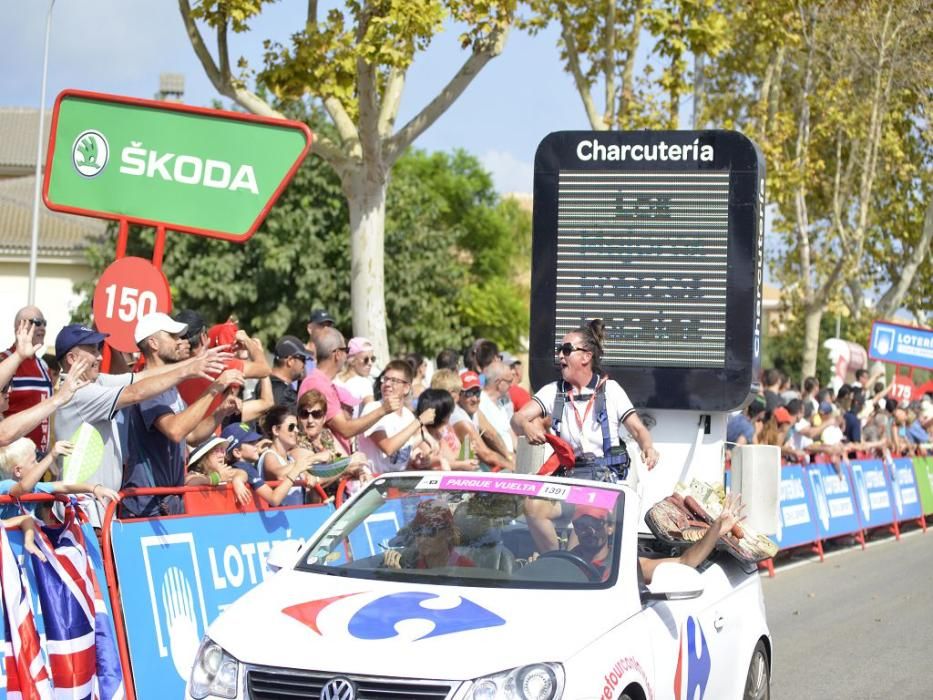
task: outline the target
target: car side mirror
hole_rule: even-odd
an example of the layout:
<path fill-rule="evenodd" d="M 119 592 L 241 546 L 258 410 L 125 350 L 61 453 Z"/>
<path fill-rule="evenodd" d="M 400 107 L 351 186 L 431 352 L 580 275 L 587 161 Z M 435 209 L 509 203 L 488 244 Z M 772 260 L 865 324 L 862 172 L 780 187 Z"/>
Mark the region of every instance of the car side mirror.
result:
<path fill-rule="evenodd" d="M 669 562 L 659 564 L 653 571 L 651 583 L 647 587 L 647 594 L 643 597 L 647 600 L 661 600 L 665 601 L 686 600 L 696 598 L 703 594 L 704 587 L 701 575 L 695 568 L 682 564 Z"/>
<path fill-rule="evenodd" d="M 285 568 L 291 568 L 297 564 L 303 544 L 300 540 L 286 540 L 277 542 L 272 546 L 266 559 L 266 565 L 269 570 L 274 573 Z"/>

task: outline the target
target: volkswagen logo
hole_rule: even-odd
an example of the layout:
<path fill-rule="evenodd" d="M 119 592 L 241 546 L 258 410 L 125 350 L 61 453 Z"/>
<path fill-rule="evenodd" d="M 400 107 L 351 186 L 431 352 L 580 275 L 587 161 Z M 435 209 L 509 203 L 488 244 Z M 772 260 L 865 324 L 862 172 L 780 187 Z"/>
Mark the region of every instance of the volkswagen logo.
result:
<path fill-rule="evenodd" d="M 338 677 L 327 682 L 322 688 L 320 696 L 320 700 L 356 700 L 356 688 L 352 681 L 346 678 Z"/>

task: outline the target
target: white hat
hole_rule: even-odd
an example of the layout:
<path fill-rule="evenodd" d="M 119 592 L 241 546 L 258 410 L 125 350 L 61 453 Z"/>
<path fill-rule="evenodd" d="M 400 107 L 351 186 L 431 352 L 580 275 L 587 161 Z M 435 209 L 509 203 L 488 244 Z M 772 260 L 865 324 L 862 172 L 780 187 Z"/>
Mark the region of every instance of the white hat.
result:
<path fill-rule="evenodd" d="M 159 312 L 152 312 L 140 318 L 137 323 L 134 333 L 134 339 L 137 344 L 154 334 L 161 331 L 165 331 L 171 334 L 179 334 L 184 332 L 187 328 L 186 324 L 175 321 L 165 313 Z"/>
<path fill-rule="evenodd" d="M 200 445 L 193 451 L 189 457 L 189 464 L 194 464 L 202 458 L 218 445 L 223 445 L 227 446 L 233 440 L 230 437 L 226 438 L 214 436 Z"/>

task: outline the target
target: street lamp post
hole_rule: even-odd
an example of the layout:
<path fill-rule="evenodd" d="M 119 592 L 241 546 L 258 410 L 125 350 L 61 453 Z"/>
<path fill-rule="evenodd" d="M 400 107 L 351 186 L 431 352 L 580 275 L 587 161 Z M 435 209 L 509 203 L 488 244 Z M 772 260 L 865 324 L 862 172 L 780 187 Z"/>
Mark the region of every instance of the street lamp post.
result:
<path fill-rule="evenodd" d="M 41 93 L 37 142 L 37 153 L 35 169 L 35 186 L 32 218 L 31 241 L 29 269 L 28 304 L 34 306 L 36 293 L 37 262 L 38 246 L 41 180 L 43 155 L 43 141 L 48 57 L 53 8 L 56 0 L 50 0 L 47 18 L 41 86 Z"/>

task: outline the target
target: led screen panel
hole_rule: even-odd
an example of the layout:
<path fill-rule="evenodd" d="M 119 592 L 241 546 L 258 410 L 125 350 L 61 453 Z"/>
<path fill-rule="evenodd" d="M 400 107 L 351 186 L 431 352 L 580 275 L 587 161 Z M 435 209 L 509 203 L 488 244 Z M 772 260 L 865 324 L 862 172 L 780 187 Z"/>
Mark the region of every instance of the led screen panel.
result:
<path fill-rule="evenodd" d="M 558 132 L 545 138 L 536 155 L 535 181 L 531 362 L 531 379 L 536 387 L 556 377 L 553 349 L 566 333 L 592 318 L 602 318 L 607 328 L 603 367 L 624 386 L 638 406 L 729 411 L 745 399 L 757 366 L 760 331 L 760 278 L 764 169 L 756 146 L 736 132 L 700 132 Z"/>

